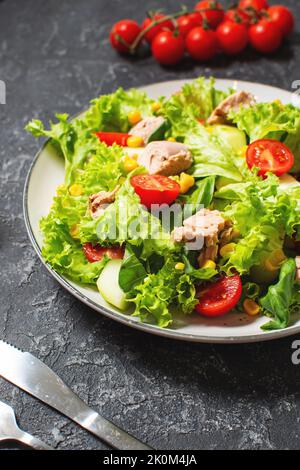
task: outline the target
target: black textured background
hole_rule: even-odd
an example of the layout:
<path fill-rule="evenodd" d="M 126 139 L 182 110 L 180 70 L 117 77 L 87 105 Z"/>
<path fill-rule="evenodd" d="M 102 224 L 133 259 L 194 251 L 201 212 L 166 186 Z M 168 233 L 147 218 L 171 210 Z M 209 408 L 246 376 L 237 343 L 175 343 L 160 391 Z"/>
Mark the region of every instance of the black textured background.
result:
<path fill-rule="evenodd" d="M 117 86 L 131 87 L 165 80 L 213 74 L 218 77 L 246 79 L 291 89 L 291 82 L 300 78 L 300 56 L 299 33 L 273 57 L 261 58 L 250 52 L 237 59 L 220 58 L 213 64 L 195 65 L 188 62 L 179 68 L 163 69 L 149 57 L 138 61 L 118 57 L 109 45 L 107 37 L 111 24 L 122 17 L 142 18 L 145 9 L 139 0 L 2 0 L 0 4 L 0 78 L 7 84 L 7 105 L 1 105 L 0 172 L 0 268 L 1 272 L 0 337 L 33 353 L 54 369 L 85 400 L 100 413 L 158 449 L 299 449 L 300 392 L 299 388 L 300 368 L 291 364 L 291 338 L 270 343 L 239 346 L 219 346 L 181 343 L 152 336 L 133 330 L 100 316 L 72 297 L 53 280 L 37 258 L 27 237 L 22 212 L 22 194 L 25 176 L 39 144 L 23 131 L 26 122 L 34 116 L 48 121 L 55 112 L 75 113 L 85 107 L 90 99 L 103 92 L 112 92 Z M 0 379 L 0 398 L 14 406 L 21 427 L 59 449 L 105 449 L 101 443 L 56 413 Z M 148 10 L 163 6 L 176 9 L 181 1 L 144 1 Z M 299 0 L 281 2 L 291 7 L 300 21 Z"/>

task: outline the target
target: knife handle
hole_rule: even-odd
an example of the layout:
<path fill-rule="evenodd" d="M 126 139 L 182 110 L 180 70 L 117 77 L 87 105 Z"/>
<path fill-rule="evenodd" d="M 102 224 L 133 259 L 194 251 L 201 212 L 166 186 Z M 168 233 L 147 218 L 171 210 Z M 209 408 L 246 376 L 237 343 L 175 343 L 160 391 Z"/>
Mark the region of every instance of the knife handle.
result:
<path fill-rule="evenodd" d="M 97 413 L 85 405 L 86 406 L 86 410 L 73 420 L 79 425 L 93 434 L 112 447 L 119 450 L 152 450 L 152 448 L 144 444 L 129 434 L 101 416 Z"/>

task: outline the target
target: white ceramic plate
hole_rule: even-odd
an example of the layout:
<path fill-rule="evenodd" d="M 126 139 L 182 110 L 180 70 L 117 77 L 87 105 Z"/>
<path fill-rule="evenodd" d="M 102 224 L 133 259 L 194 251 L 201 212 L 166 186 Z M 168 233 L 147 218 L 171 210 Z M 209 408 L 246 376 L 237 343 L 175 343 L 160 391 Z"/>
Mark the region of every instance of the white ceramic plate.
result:
<path fill-rule="evenodd" d="M 27 229 L 33 245 L 41 260 L 56 280 L 77 298 L 100 313 L 131 327 L 162 336 L 187 341 L 211 343 L 242 343 L 264 341 L 291 335 L 300 332 L 300 319 L 287 329 L 270 332 L 264 332 L 259 327 L 268 320 L 264 318 L 257 318 L 235 313 L 220 318 L 207 320 L 197 315 L 181 316 L 176 320 L 171 328 L 161 329 L 155 326 L 141 323 L 138 319 L 124 314 L 105 302 L 95 288 L 87 288 L 72 282 L 56 273 L 50 266 L 46 264 L 41 256 L 42 237 L 39 228 L 39 221 L 42 216 L 48 214 L 56 188 L 64 179 L 64 162 L 47 142 L 35 157 L 27 178 L 24 194 L 24 212 Z M 292 94 L 286 91 L 265 85 L 248 82 L 218 79 L 216 84 L 221 90 L 231 87 L 252 92 L 259 101 L 271 101 L 279 98 L 284 104 L 292 101 Z M 163 95 L 168 96 L 180 89 L 186 80 L 163 82 L 141 88 L 155 99 Z"/>

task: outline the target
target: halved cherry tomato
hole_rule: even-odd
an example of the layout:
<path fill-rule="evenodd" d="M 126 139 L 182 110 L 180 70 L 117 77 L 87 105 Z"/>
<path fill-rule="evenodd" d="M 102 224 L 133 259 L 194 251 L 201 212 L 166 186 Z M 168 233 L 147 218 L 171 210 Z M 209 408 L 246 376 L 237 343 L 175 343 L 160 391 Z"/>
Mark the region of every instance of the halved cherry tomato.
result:
<path fill-rule="evenodd" d="M 290 149 L 282 143 L 273 139 L 262 139 L 254 142 L 248 146 L 246 157 L 247 163 L 249 168 L 256 167 L 260 169 L 258 173 L 259 176 L 265 176 L 266 172 L 271 172 L 278 176 L 290 171 L 294 164 L 294 157 Z"/>
<path fill-rule="evenodd" d="M 101 142 L 105 143 L 109 146 L 111 146 L 115 144 L 122 146 L 127 146 L 127 141 L 130 136 L 130 135 L 125 133 L 109 132 L 95 132 L 96 135 L 100 141 Z"/>
<path fill-rule="evenodd" d="M 170 178 L 160 175 L 151 175 L 146 174 L 142 175 L 136 175 L 131 178 L 131 183 L 141 200 L 141 204 L 145 205 L 149 210 L 154 203 L 158 205 L 165 204 L 169 204 L 173 203 L 178 196 L 180 192 L 180 187 L 178 183 Z"/>
<path fill-rule="evenodd" d="M 242 284 L 240 276 L 237 274 L 233 276 L 225 276 L 221 278 L 213 284 L 210 284 L 203 288 L 198 292 L 199 302 L 195 310 L 200 314 L 207 317 L 216 317 L 224 315 L 234 308 L 240 299 L 242 294 Z"/>
<path fill-rule="evenodd" d="M 86 257 L 88 261 L 92 263 L 100 261 L 104 258 L 105 254 L 106 255 L 111 259 L 123 259 L 124 257 L 124 252 L 125 252 L 124 248 L 119 246 L 107 247 L 102 247 L 99 245 L 94 245 L 91 243 L 87 243 L 83 245 L 83 250 Z"/>

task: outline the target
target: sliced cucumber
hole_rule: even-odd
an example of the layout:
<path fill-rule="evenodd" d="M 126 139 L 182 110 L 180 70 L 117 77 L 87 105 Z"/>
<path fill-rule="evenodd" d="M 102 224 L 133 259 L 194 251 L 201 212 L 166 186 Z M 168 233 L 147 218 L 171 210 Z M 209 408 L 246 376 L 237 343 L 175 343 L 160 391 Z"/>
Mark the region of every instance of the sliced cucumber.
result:
<path fill-rule="evenodd" d="M 165 134 L 168 129 L 168 127 L 166 121 L 164 121 L 155 129 L 149 137 L 147 143 L 151 143 L 149 142 L 164 140 Z"/>
<path fill-rule="evenodd" d="M 233 126 L 221 125 L 213 125 L 215 126 L 210 126 L 210 130 L 213 134 L 221 139 L 229 145 L 235 151 L 239 151 L 242 147 L 247 145 L 246 134 L 242 131 Z"/>
<path fill-rule="evenodd" d="M 123 260 L 116 259 L 109 261 L 103 270 L 97 282 L 97 286 L 100 293 L 105 300 L 112 305 L 122 310 L 126 310 L 128 305 L 125 294 L 119 285 L 119 274 Z"/>

